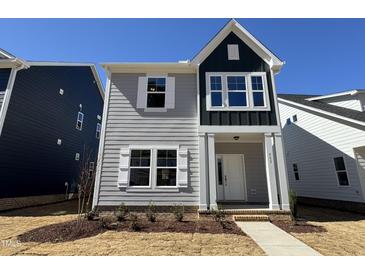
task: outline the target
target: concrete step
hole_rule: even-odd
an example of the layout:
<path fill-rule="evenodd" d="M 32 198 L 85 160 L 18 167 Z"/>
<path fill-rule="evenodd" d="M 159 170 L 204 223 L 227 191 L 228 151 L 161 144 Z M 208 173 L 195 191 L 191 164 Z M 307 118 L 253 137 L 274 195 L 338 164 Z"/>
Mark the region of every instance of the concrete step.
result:
<path fill-rule="evenodd" d="M 243 222 L 269 222 L 270 220 L 268 215 L 233 215 L 233 217 L 234 221 Z"/>

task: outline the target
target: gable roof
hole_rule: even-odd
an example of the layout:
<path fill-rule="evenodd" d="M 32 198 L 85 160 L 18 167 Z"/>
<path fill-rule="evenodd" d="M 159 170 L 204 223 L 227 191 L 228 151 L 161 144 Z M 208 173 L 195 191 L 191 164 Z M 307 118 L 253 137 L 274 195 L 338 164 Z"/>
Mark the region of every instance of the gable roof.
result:
<path fill-rule="evenodd" d="M 233 32 L 259 56 L 270 66 L 273 70 L 278 72 L 285 63 L 282 61 L 265 46 L 235 20 L 231 19 L 207 44 L 193 59 L 191 63 L 198 64 L 202 63 L 219 44 L 226 38 L 229 33 Z"/>
<path fill-rule="evenodd" d="M 319 97 L 319 95 L 311 95 L 289 94 L 278 94 L 278 98 L 279 102 L 284 102 L 311 110 L 323 113 L 331 116 L 358 124 L 365 125 L 365 112 L 362 112 L 333 105 L 324 102 L 318 101 L 308 100 L 314 97 Z"/>

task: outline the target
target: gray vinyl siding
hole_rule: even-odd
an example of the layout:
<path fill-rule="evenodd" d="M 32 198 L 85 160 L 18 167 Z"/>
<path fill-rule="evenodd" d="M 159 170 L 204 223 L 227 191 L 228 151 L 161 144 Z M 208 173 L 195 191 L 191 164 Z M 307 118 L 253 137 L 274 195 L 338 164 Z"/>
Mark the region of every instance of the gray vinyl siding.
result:
<path fill-rule="evenodd" d="M 279 106 L 283 129 L 283 136 L 286 153 L 289 182 L 290 187 L 296 191 L 298 196 L 358 202 L 364 201 L 362 190 L 365 186 L 361 186 L 354 152 L 354 148 L 358 147 L 365 146 L 365 127 L 358 126 L 345 122 L 340 122 L 329 118 L 317 113 L 311 112 L 286 104 L 280 103 Z M 338 185 L 333 159 L 333 157 L 343 156 L 344 158 L 350 184 L 348 187 L 342 187 Z M 300 180 L 296 181 L 294 177 L 292 163 L 296 163 L 298 167 Z M 296 114 L 298 121 L 289 125 L 286 124 L 286 119 Z"/>
<path fill-rule="evenodd" d="M 175 77 L 175 109 L 169 109 L 166 113 L 146 112 L 142 109 L 136 109 L 138 82 L 138 77 L 144 74 L 112 74 L 110 94 L 104 144 L 104 149 L 101 167 L 101 176 L 98 202 L 98 206 L 109 206 L 118 205 L 122 202 L 131 205 L 147 205 L 151 200 L 157 205 L 172 205 L 176 203 L 182 203 L 188 205 L 198 205 L 199 199 L 199 165 L 198 161 L 199 153 L 197 127 L 198 122 L 197 117 L 196 92 L 196 74 L 184 74 L 168 75 Z M 159 192 L 151 190 L 140 192 L 131 192 L 117 188 L 119 157 L 120 148 L 130 145 L 149 145 L 178 145 L 188 148 L 189 157 L 188 188 L 173 192 Z"/>
<path fill-rule="evenodd" d="M 246 184 L 247 198 L 249 202 L 268 203 L 268 195 L 264 156 L 263 145 L 262 143 L 241 143 L 237 144 L 231 143 L 216 143 L 215 147 L 216 151 L 216 154 L 243 154 L 245 162 Z"/>

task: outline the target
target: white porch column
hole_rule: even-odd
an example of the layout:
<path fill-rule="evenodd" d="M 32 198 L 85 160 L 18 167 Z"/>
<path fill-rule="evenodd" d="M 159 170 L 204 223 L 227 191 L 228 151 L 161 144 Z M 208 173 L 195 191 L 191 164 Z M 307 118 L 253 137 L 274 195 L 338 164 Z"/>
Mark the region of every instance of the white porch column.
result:
<path fill-rule="evenodd" d="M 199 133 L 199 149 L 200 181 L 200 200 L 199 209 L 204 210 L 208 209 L 209 202 L 208 191 L 208 186 L 207 159 L 207 149 L 206 134 L 204 133 Z"/>
<path fill-rule="evenodd" d="M 215 134 L 211 133 L 208 133 L 208 148 L 207 146 L 208 154 L 208 162 L 209 182 L 209 195 L 210 209 L 216 209 L 217 207 L 217 202 L 216 204 L 217 197 L 216 176 L 216 165 L 215 144 Z"/>
<path fill-rule="evenodd" d="M 273 151 L 273 141 L 272 134 L 270 133 L 265 133 L 265 139 L 264 143 L 265 151 L 265 164 L 266 170 L 267 184 L 269 200 L 269 208 L 275 210 L 280 209 L 278 201 L 278 196 L 276 178 L 275 165 L 275 161 Z"/>
<path fill-rule="evenodd" d="M 290 208 L 289 204 L 288 185 L 288 180 L 286 163 L 282 137 L 281 133 L 275 133 L 274 136 L 276 156 L 276 160 L 277 164 L 279 181 L 280 190 L 281 204 L 283 210 L 289 210 Z"/>

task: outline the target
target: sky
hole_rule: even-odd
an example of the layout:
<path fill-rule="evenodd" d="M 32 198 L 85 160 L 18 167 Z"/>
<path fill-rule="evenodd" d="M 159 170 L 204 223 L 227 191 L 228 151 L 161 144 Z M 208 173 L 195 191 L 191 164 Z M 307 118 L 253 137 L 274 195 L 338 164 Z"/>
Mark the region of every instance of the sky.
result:
<path fill-rule="evenodd" d="M 0 47 L 21 58 L 31 61 L 57 61 L 101 63 L 106 62 L 175 62 L 179 60 L 192 59 L 204 46 L 225 24 L 230 19 L 0 19 Z M 280 74 L 276 78 L 277 92 L 282 93 L 324 94 L 359 88 L 365 88 L 365 19 L 236 19 L 250 32 L 286 63 Z M 105 72 L 98 66 L 100 76 L 105 84 Z"/>

